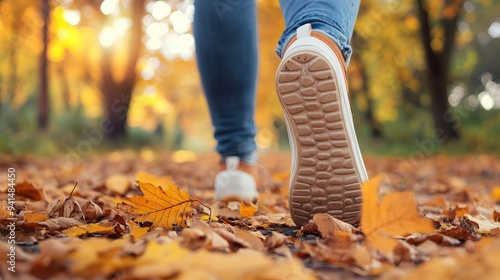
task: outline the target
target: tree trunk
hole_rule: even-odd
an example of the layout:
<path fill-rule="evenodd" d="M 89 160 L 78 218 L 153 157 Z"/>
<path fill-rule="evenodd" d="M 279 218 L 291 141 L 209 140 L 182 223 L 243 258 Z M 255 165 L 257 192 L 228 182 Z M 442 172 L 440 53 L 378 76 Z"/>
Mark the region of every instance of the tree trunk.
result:
<path fill-rule="evenodd" d="M 369 92 L 368 77 L 366 73 L 365 69 L 363 65 L 362 64 L 359 68 L 359 69 L 363 84 L 363 88 L 362 91 L 365 97 L 367 104 L 367 108 L 365 113 L 365 117 L 368 122 L 370 126 L 371 132 L 371 137 L 377 139 L 382 138 L 382 130 L 380 129 L 380 125 L 375 116 L 373 106 L 374 108 L 373 101 L 369 96 Z"/>
<path fill-rule="evenodd" d="M 103 47 L 103 54 L 101 67 L 102 71 L 101 91 L 104 97 L 104 107 L 106 114 L 107 120 L 109 124 L 106 136 L 112 139 L 124 137 L 126 134 L 126 128 L 127 116 L 130 104 L 131 96 L 135 84 L 136 74 L 136 67 L 140 54 L 142 44 L 141 41 L 143 35 L 142 28 L 142 19 L 145 13 L 145 0 L 136 0 L 131 3 L 132 15 L 132 22 L 131 31 L 128 44 L 129 48 L 127 56 L 128 61 L 126 67 L 126 72 L 122 81 L 115 81 L 112 72 L 112 61 L 113 51 L 112 47 L 106 48 Z"/>
<path fill-rule="evenodd" d="M 38 119 L 38 127 L 41 129 L 46 129 L 48 123 L 49 107 L 48 82 L 48 75 L 47 70 L 48 61 L 47 56 L 48 44 L 49 40 L 48 37 L 50 9 L 49 0 L 41 0 L 41 12 L 43 21 L 42 34 L 43 45 L 41 54 L 40 55 L 40 85 Z"/>
<path fill-rule="evenodd" d="M 445 0 L 445 9 L 455 11 L 452 13 L 448 13 L 439 20 L 443 27 L 444 32 L 443 39 L 443 46 L 441 50 L 437 51 L 432 48 L 431 44 L 432 40 L 431 31 L 431 25 L 429 21 L 429 14 L 426 7 L 424 7 L 424 0 L 416 0 L 417 8 L 419 15 L 419 19 L 421 30 L 422 43 L 424 48 L 425 57 L 427 64 L 427 70 L 429 85 L 431 96 L 431 106 L 436 133 L 439 133 L 444 141 L 454 140 L 459 138 L 459 134 L 453 122 L 448 121 L 455 118 L 449 116 L 450 112 L 448 102 L 447 87 L 449 80 L 449 73 L 451 54 L 455 40 L 456 26 L 463 4 L 463 0 Z"/>
<path fill-rule="evenodd" d="M 65 112 L 70 112 L 72 109 L 71 102 L 70 97 L 71 99 L 70 86 L 69 88 L 68 78 L 66 74 L 64 65 L 66 64 L 66 60 L 67 54 L 65 54 L 65 58 L 63 60 L 61 64 L 60 62 L 57 68 L 57 69 L 60 79 L 60 83 L 64 108 Z M 67 50 L 64 51 L 67 52 Z"/>

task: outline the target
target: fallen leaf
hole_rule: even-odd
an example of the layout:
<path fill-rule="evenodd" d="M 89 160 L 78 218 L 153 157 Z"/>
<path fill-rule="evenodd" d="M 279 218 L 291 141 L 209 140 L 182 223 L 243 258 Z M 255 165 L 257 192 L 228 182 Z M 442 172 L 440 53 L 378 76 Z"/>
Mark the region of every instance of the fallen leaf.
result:
<path fill-rule="evenodd" d="M 67 197 L 63 197 L 59 198 L 51 203 L 48 207 L 48 216 L 51 218 L 56 218 L 61 217 L 79 219 L 83 219 L 84 215 L 80 205 L 76 199 L 72 195 Z"/>
<path fill-rule="evenodd" d="M 276 232 L 272 232 L 272 235 L 266 237 L 265 242 L 264 242 L 266 247 L 269 249 L 273 249 L 278 247 L 282 245 L 287 241 L 287 237 L 283 234 Z"/>
<path fill-rule="evenodd" d="M 148 233 L 149 229 L 150 228 L 145 227 L 141 227 L 136 223 L 132 221 L 127 221 L 128 226 L 129 224 L 130 230 L 130 235 L 132 235 L 134 239 L 134 240 L 138 240 L 141 237 Z"/>
<path fill-rule="evenodd" d="M 155 186 L 151 184 L 137 181 L 137 186 L 144 195 L 142 196 L 136 196 L 126 199 L 118 206 L 127 212 L 139 216 L 133 220 L 140 222 L 151 222 L 153 226 L 158 227 L 171 228 L 176 225 L 186 227 L 186 213 L 192 210 L 192 200 L 186 191 L 182 190 L 172 182 L 168 185 L 164 187 Z"/>
<path fill-rule="evenodd" d="M 176 256 L 168 257 L 177 251 L 166 248 L 160 248 L 156 251 L 162 252 L 163 256 L 158 256 L 152 257 L 140 265 L 136 265 L 130 272 L 130 277 L 142 279 L 163 279 L 175 277 L 177 279 L 219 279 L 223 280 L 240 279 L 298 279 L 305 280 L 316 279 L 313 273 L 305 268 L 303 264 L 296 258 L 280 261 L 275 261 L 270 257 L 258 251 L 247 249 L 242 249 L 232 254 L 226 254 L 201 250 L 194 252 L 190 252 L 184 249 L 185 254 L 182 259 Z M 167 247 L 168 243 L 162 246 Z"/>
<path fill-rule="evenodd" d="M 72 227 L 63 231 L 63 233 L 69 237 L 79 237 L 85 235 L 100 233 L 107 233 L 113 232 L 113 227 L 111 226 L 104 226 L 97 224 L 84 224 L 86 225 L 74 226 Z"/>
<path fill-rule="evenodd" d="M 87 222 L 95 221 L 103 216 L 103 212 L 101 208 L 97 204 L 90 200 L 86 201 L 81 207 L 84 217 Z"/>
<path fill-rule="evenodd" d="M 49 219 L 50 218 L 46 215 L 48 214 L 34 213 L 26 213 L 25 212 L 23 221 L 26 223 L 36 223 L 45 221 Z"/>
<path fill-rule="evenodd" d="M 476 232 L 482 234 L 488 234 L 494 229 L 500 229 L 500 222 L 493 222 L 482 216 L 479 216 L 479 218 L 472 217 L 471 215 L 465 213 L 464 218 L 467 220 L 472 222 L 477 225 L 477 227 Z"/>
<path fill-rule="evenodd" d="M 407 235 L 415 232 L 426 233 L 430 233 L 434 231 L 431 221 L 423 218 L 419 215 L 413 193 L 408 191 L 404 192 L 394 192 L 386 194 L 379 203 L 379 197 L 378 192 L 382 176 L 380 175 L 375 178 L 363 184 L 362 188 L 363 196 L 363 201 L 361 221 L 361 227 L 366 237 L 366 242 L 372 247 L 388 253 L 393 251 L 398 242 L 391 237 L 398 235 Z"/>
<path fill-rule="evenodd" d="M 197 229 L 201 231 L 205 234 L 206 238 L 205 247 L 208 249 L 216 249 L 221 250 L 228 249 L 230 245 L 228 241 L 217 233 L 207 224 L 197 219 L 193 219 L 192 222 L 192 227 L 193 229 Z"/>
<path fill-rule="evenodd" d="M 257 210 L 257 206 L 254 204 L 250 202 L 240 202 L 240 203 L 239 207 L 240 217 L 250 217 L 254 216 L 254 215 Z"/>
<path fill-rule="evenodd" d="M 351 233 L 355 233 L 358 231 L 353 226 L 349 224 L 337 219 L 326 213 L 318 213 L 313 216 L 313 221 L 317 226 L 318 231 L 320 232 L 322 238 L 327 239 L 334 239 L 336 231 L 342 231 Z"/>
<path fill-rule="evenodd" d="M 51 231 L 57 230 L 61 230 L 69 228 L 73 226 L 84 224 L 82 222 L 73 218 L 59 217 L 40 222 L 38 224 L 45 227 L 46 227 Z"/>
<path fill-rule="evenodd" d="M 397 266 L 398 265 L 402 262 L 409 262 L 416 263 L 420 262 L 424 259 L 423 258 L 416 248 L 409 244 L 403 241 L 399 241 L 395 247 L 393 251 L 394 258 L 394 262 Z"/>
<path fill-rule="evenodd" d="M 465 214 L 469 213 L 469 209 L 467 205 L 460 205 L 456 204 L 454 209 L 456 217 L 462 218 Z"/>
<path fill-rule="evenodd" d="M 500 267 L 497 262 L 500 258 L 500 240 L 493 240 L 486 246 L 479 246 L 477 251 L 466 254 L 452 254 L 448 256 L 433 258 L 427 262 L 419 266 L 415 270 L 397 275 L 387 275 L 386 279 L 407 279 L 411 280 L 432 279 L 497 279 L 500 274 Z"/>
<path fill-rule="evenodd" d="M 500 222 L 500 212 L 499 212 L 496 210 L 494 210 L 493 213 L 493 218 L 495 222 Z"/>
<path fill-rule="evenodd" d="M 33 186 L 34 185 L 26 181 L 24 181 L 21 183 L 16 184 L 15 189 L 16 196 L 19 196 L 31 199 L 31 200 L 38 201 L 44 199 L 45 197 L 43 190 L 38 189 Z"/>
<path fill-rule="evenodd" d="M 455 238 L 439 233 L 422 234 L 418 233 L 415 233 L 411 235 L 406 237 L 405 239 L 409 244 L 417 246 L 428 240 L 430 240 L 439 245 L 444 246 L 457 246 L 463 243 L 459 240 Z"/>
<path fill-rule="evenodd" d="M 318 231 L 318 227 L 316 223 L 314 221 L 310 220 L 307 222 L 306 222 L 296 234 L 298 237 L 306 235 L 320 235 L 320 232 Z"/>
<path fill-rule="evenodd" d="M 262 238 L 257 236 L 252 232 L 245 230 L 240 229 L 236 227 L 237 228 L 234 228 L 235 233 L 234 234 L 239 238 L 245 241 L 249 244 L 249 247 L 254 249 L 258 251 L 264 251 L 265 247 Z"/>
<path fill-rule="evenodd" d="M 7 201 L 6 200 L 2 200 L 0 206 L 0 219 L 5 219 L 12 218 L 11 211 L 9 210 L 9 206 Z"/>
<path fill-rule="evenodd" d="M 442 227 L 440 230 L 441 233 L 447 236 L 460 240 L 464 241 L 467 240 L 477 240 L 482 236 L 474 232 L 472 234 L 470 231 L 463 227 L 458 226 L 454 226 L 449 228 L 447 227 Z"/>
<path fill-rule="evenodd" d="M 213 228 L 214 232 L 215 232 L 227 241 L 228 241 L 230 245 L 234 248 L 249 248 L 252 246 L 248 242 L 223 228 Z"/>
<path fill-rule="evenodd" d="M 496 186 L 494 187 L 493 188 L 491 194 L 492 198 L 496 201 L 500 201 L 500 186 Z"/>
<path fill-rule="evenodd" d="M 120 174 L 116 174 L 106 178 L 105 183 L 106 188 L 110 190 L 115 193 L 121 194 L 125 194 L 130 186 L 130 182 L 128 178 L 125 176 Z"/>

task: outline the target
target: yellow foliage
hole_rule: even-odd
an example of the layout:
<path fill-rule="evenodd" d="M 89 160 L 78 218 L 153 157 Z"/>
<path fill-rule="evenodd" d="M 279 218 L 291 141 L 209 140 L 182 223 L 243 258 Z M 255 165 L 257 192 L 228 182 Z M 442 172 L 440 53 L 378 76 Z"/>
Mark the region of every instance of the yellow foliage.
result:
<path fill-rule="evenodd" d="M 98 224 L 84 224 L 86 225 L 74 226 L 63 231 L 63 233 L 69 237 L 77 237 L 89 234 L 101 233 L 112 232 L 114 231 L 112 226 L 102 226 Z"/>
<path fill-rule="evenodd" d="M 153 226 L 158 227 L 171 228 L 174 226 L 179 226 L 186 227 L 186 214 L 192 210 L 192 200 L 187 192 L 179 189 L 179 187 L 172 182 L 163 187 L 137 181 L 137 185 L 144 195 L 142 196 L 136 196 L 126 199 L 118 206 L 130 214 L 138 215 L 135 221 L 140 222 L 151 222 Z"/>
<path fill-rule="evenodd" d="M 424 233 L 430 233 L 434 231 L 431 221 L 423 218 L 419 215 L 413 193 L 408 191 L 404 192 L 397 192 L 389 193 L 380 199 L 378 193 L 382 177 L 381 175 L 363 184 L 362 188 L 363 196 L 363 201 L 361 221 L 361 228 L 365 235 L 367 244 L 376 249 L 386 252 L 392 252 L 398 242 L 392 236 L 411 234 L 415 232 Z"/>
<path fill-rule="evenodd" d="M 251 203 L 244 202 L 240 202 L 239 208 L 240 216 L 241 217 L 250 217 L 254 216 L 254 215 L 257 210 L 257 206 L 254 204 L 250 202 Z"/>
<path fill-rule="evenodd" d="M 37 213 L 26 213 L 24 216 L 24 222 L 27 223 L 33 223 L 42 222 L 50 218 L 48 216 L 47 214 Z"/>

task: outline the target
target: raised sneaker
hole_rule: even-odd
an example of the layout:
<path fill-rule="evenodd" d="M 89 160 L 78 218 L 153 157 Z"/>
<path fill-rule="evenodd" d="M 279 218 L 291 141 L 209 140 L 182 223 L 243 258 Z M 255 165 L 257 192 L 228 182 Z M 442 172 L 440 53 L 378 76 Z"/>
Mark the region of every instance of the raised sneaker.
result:
<path fill-rule="evenodd" d="M 355 225 L 359 223 L 362 201 L 361 185 L 368 177 L 356 137 L 348 94 L 344 59 L 336 44 L 324 34 L 313 31 L 309 23 L 297 29 L 297 35 L 289 45 L 284 54 L 276 75 L 276 89 L 283 110 L 292 153 L 292 164 L 290 178 L 289 205 L 292 218 L 296 225 L 300 226 L 307 222 L 317 213 L 327 213 L 345 222 Z"/>

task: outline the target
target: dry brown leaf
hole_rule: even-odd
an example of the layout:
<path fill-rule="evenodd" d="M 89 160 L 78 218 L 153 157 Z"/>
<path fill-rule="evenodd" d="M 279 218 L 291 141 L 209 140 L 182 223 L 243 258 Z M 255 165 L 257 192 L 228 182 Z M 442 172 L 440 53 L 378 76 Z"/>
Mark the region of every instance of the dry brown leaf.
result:
<path fill-rule="evenodd" d="M 497 262 L 500 258 L 500 240 L 496 239 L 491 239 L 482 246 L 480 241 L 477 247 L 477 251 L 466 254 L 452 254 L 448 256 L 434 258 L 418 267 L 414 270 L 392 278 L 413 280 L 432 279 L 497 279 L 500 274 L 500 267 Z M 385 279 L 391 279 L 390 276 Z"/>
<path fill-rule="evenodd" d="M 37 224 L 46 227 L 51 231 L 57 230 L 61 230 L 69 228 L 73 226 L 81 225 L 84 224 L 80 221 L 73 218 L 59 217 L 40 222 Z"/>
<path fill-rule="evenodd" d="M 223 238 L 229 242 L 229 244 L 235 248 L 249 248 L 251 247 L 250 243 L 249 243 L 243 239 L 237 236 L 233 233 L 226 230 L 227 229 L 219 228 L 213 228 L 214 232 L 215 232 Z"/>
<path fill-rule="evenodd" d="M 16 196 L 18 196 L 28 198 L 34 201 L 38 201 L 44 199 L 45 199 L 45 195 L 43 189 L 41 190 L 36 188 L 30 183 L 26 181 L 24 181 L 21 183 L 16 184 L 15 190 Z"/>
<path fill-rule="evenodd" d="M 500 222 L 493 222 L 482 216 L 479 216 L 479 218 L 472 217 L 471 215 L 465 213 L 464 218 L 467 220 L 472 222 L 478 226 L 475 229 L 476 232 L 482 234 L 489 234 L 492 230 L 496 229 L 500 229 Z"/>
<path fill-rule="evenodd" d="M 440 229 L 440 232 L 444 235 L 460 240 L 472 240 L 476 241 L 477 239 L 478 241 L 481 236 L 481 235 L 474 232 L 470 232 L 470 231 L 463 227 L 457 226 L 454 226 L 450 227 L 445 227 Z"/>
<path fill-rule="evenodd" d="M 171 228 L 174 226 L 179 226 L 186 227 L 186 214 L 192 210 L 192 200 L 187 192 L 181 189 L 171 181 L 166 187 L 155 186 L 151 184 L 137 181 L 138 188 L 143 192 L 144 196 L 136 196 L 124 200 L 118 207 L 131 214 L 138 215 L 134 220 L 138 222 L 151 222 L 153 226 L 158 227 Z"/>
<path fill-rule="evenodd" d="M 318 213 L 313 216 L 313 221 L 317 226 L 317 228 L 320 233 L 322 238 L 327 239 L 334 239 L 336 231 L 342 231 L 352 233 L 356 233 L 358 230 L 351 225 L 335 218 L 330 215 L 326 213 Z"/>
<path fill-rule="evenodd" d="M 81 207 L 84 217 L 87 222 L 95 221 L 103 216 L 103 212 L 101 208 L 97 204 L 90 200 L 86 201 Z"/>
<path fill-rule="evenodd" d="M 393 251 L 394 258 L 394 262 L 397 266 L 398 265 L 402 262 L 406 262 L 417 263 L 421 262 L 423 259 L 423 257 L 415 247 L 403 241 L 398 241 L 398 242 Z"/>
<path fill-rule="evenodd" d="M 499 212 L 495 209 L 494 208 L 493 215 L 493 220 L 496 222 L 500 222 L 500 212 Z"/>
<path fill-rule="evenodd" d="M 430 240 L 439 245 L 444 246 L 457 246 L 463 243 L 459 240 L 455 238 L 441 234 L 442 233 L 437 233 L 425 234 L 415 233 L 411 235 L 406 237 L 405 239 L 409 244 L 417 246 L 428 240 Z"/>
<path fill-rule="evenodd" d="M 287 237 L 283 234 L 276 232 L 272 232 L 272 235 L 266 237 L 265 242 L 264 242 L 266 247 L 269 249 L 273 249 L 278 247 L 286 243 L 287 239 Z"/>
<path fill-rule="evenodd" d="M 67 197 L 62 197 L 57 199 L 51 203 L 48 207 L 48 216 L 51 218 L 56 218 L 61 217 L 79 219 L 83 219 L 84 215 L 80 205 L 76 199 L 72 195 Z"/>
<path fill-rule="evenodd" d="M 412 192 L 395 192 L 386 194 L 379 202 L 379 197 L 378 192 L 382 176 L 380 175 L 375 178 L 363 184 L 362 188 L 363 196 L 363 201 L 361 223 L 362 230 L 365 234 L 367 243 L 372 247 L 388 253 L 393 251 L 398 242 L 391 237 L 398 235 L 407 235 L 415 232 L 426 233 L 430 233 L 434 231 L 431 221 L 423 218 L 418 214 L 417 205 Z"/>
<path fill-rule="evenodd" d="M 125 176 L 121 174 L 116 174 L 106 178 L 105 183 L 106 188 L 110 190 L 115 193 L 121 194 L 125 194 L 130 186 L 130 180 Z"/>
<path fill-rule="evenodd" d="M 256 235 L 249 231 L 240 229 L 236 227 L 237 228 L 234 228 L 235 235 L 239 238 L 245 241 L 249 244 L 250 248 L 252 248 L 259 251 L 264 251 L 265 247 L 262 239 Z"/>
<path fill-rule="evenodd" d="M 205 248 L 210 249 L 216 249 L 221 250 L 228 249 L 230 244 L 229 243 L 229 242 L 217 233 L 210 226 L 204 222 L 197 219 L 193 219 L 192 222 L 192 228 L 200 230 L 205 234 L 206 238 Z"/>

